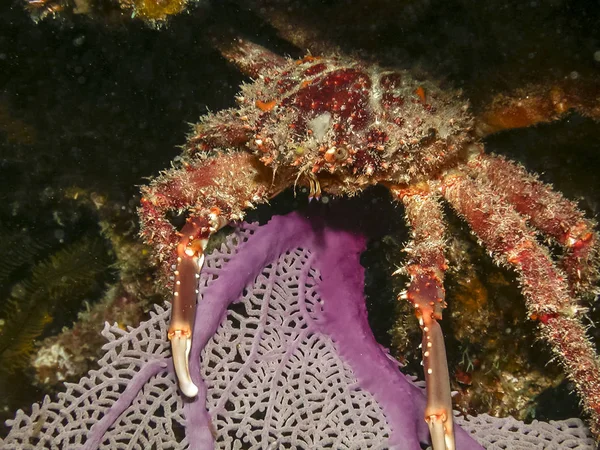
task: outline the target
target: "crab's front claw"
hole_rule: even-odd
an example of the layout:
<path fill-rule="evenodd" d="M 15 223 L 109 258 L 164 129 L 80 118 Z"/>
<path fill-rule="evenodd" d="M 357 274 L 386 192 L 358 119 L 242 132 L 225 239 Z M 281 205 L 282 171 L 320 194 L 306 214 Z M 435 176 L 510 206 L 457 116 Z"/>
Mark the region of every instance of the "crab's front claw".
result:
<path fill-rule="evenodd" d="M 174 274 L 174 289 L 170 324 L 168 335 L 171 345 L 174 367 L 180 388 L 183 394 L 192 398 L 198 394 L 198 388 L 192 381 L 189 369 L 189 354 L 191 347 L 195 316 L 198 291 L 198 277 L 204 261 L 204 253 L 208 240 L 210 229 L 197 219 L 189 219 L 181 233 L 181 239 L 177 247 L 177 262 Z"/>
<path fill-rule="evenodd" d="M 455 450 L 451 395 L 447 362 L 443 334 L 439 324 L 433 315 L 421 317 L 423 333 L 423 361 L 425 372 L 427 396 L 427 404 L 425 412 L 425 419 L 429 427 L 433 450 Z"/>
<path fill-rule="evenodd" d="M 441 449 L 442 450 L 455 450 L 455 445 L 453 433 L 448 433 L 446 429 L 445 419 L 443 415 L 433 415 L 427 418 L 427 422 L 429 427 L 432 444 L 432 448 L 435 450 Z"/>
<path fill-rule="evenodd" d="M 434 450 L 455 450 L 451 394 L 444 339 L 438 320 L 442 320 L 442 312 L 446 305 L 443 283 L 447 263 L 444 254 L 445 245 L 443 213 L 439 201 L 429 186 L 415 185 L 407 188 L 399 186 L 392 187 L 391 191 L 404 203 L 413 238 L 407 249 L 411 259 L 404 269 L 411 279 L 407 290 L 399 294 L 399 299 L 411 301 L 423 332 L 422 344 L 424 369 L 426 382 L 427 402 L 425 412 L 425 420 L 428 424 Z"/>

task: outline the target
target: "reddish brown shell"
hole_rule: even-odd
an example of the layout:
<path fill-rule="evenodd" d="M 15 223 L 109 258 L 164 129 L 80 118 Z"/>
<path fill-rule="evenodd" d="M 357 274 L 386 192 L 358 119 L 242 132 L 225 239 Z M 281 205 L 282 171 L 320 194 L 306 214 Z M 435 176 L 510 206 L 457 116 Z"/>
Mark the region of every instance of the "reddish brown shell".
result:
<path fill-rule="evenodd" d="M 442 91 L 434 82 L 418 81 L 406 70 L 390 70 L 377 66 L 367 66 L 358 60 L 340 57 L 306 57 L 301 60 L 273 59 L 268 53 L 261 56 L 260 50 L 247 44 L 249 51 L 232 54 L 237 64 L 257 76 L 253 83 L 244 85 L 238 98 L 239 108 L 206 117 L 196 128 L 196 135 L 191 138 L 190 150 L 197 150 L 199 142 L 212 151 L 222 143 L 226 146 L 232 143 L 257 155 L 264 164 L 274 167 L 292 167 L 302 173 L 333 174 L 337 179 L 331 188 L 342 193 L 351 193 L 366 185 L 383 181 L 398 184 L 406 184 L 435 177 L 435 173 L 455 163 L 460 150 L 468 140 L 473 121 L 467 104 L 458 91 Z M 262 66 L 255 61 L 271 61 Z"/>

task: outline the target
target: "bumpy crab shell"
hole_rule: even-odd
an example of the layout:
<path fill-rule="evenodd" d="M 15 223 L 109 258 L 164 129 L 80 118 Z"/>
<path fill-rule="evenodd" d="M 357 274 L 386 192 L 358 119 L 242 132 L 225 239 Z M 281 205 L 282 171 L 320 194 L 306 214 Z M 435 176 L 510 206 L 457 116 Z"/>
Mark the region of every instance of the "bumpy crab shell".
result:
<path fill-rule="evenodd" d="M 234 52 L 227 53 L 244 71 L 256 78 L 253 83 L 243 85 L 238 100 L 240 108 L 206 116 L 198 126 L 186 149 L 191 153 L 229 147 L 233 142 L 241 149 L 251 151 L 275 172 L 283 171 L 299 178 L 310 173 L 318 175 L 322 186 L 332 194 L 353 194 L 367 186 L 381 182 L 409 185 L 436 177 L 443 169 L 455 164 L 473 126 L 468 104 L 456 90 L 444 91 L 428 80 L 418 81 L 407 71 L 389 70 L 376 66 L 368 66 L 359 61 L 338 56 L 324 58 L 309 56 L 295 62 L 274 56 L 267 61 L 252 44 L 240 42 Z"/>
<path fill-rule="evenodd" d="M 243 218 L 244 210 L 269 199 L 287 187 L 299 184 L 309 186 L 312 197 L 320 197 L 322 189 L 333 195 L 352 195 L 372 184 L 386 185 L 396 200 L 404 204 L 413 239 L 407 247 L 409 258 L 405 270 L 411 279 L 407 290 L 399 295 L 413 304 L 423 332 L 423 354 L 428 400 L 426 415 L 435 449 L 454 449 L 454 442 L 449 381 L 443 338 L 438 322 L 445 306 L 444 273 L 446 269 L 444 223 L 439 197 L 443 197 L 460 214 L 498 262 L 512 266 L 520 276 L 530 316 L 539 320 L 542 335 L 551 345 L 578 388 L 597 435 L 600 428 L 600 363 L 580 320 L 583 310 L 574 299 L 597 281 L 598 240 L 592 223 L 575 205 L 512 162 L 484 153 L 477 134 L 553 120 L 573 107 L 588 117 L 600 117 L 600 101 L 581 95 L 580 89 L 574 85 L 552 86 L 500 98 L 487 109 L 476 125 L 467 104 L 456 91 L 443 91 L 431 82 L 415 79 L 409 72 L 384 68 L 340 56 L 322 57 L 309 56 L 297 61 L 283 58 L 251 43 L 239 40 L 222 48 L 223 54 L 256 80 L 244 86 L 238 98 L 240 107 L 204 117 L 188 141 L 180 165 L 166 172 L 142 189 L 144 196 L 140 213 L 143 237 L 154 246 L 168 273 L 173 270 L 172 283 L 174 292 L 171 327 L 169 331 L 179 383 L 184 395 L 195 396 L 197 391 L 187 369 L 196 300 L 196 280 L 210 235 L 227 223 Z M 557 268 L 547 249 L 538 242 L 534 228 L 563 246 L 564 256 Z M 186 224 L 178 233 L 168 221 L 170 212 L 190 212 Z"/>

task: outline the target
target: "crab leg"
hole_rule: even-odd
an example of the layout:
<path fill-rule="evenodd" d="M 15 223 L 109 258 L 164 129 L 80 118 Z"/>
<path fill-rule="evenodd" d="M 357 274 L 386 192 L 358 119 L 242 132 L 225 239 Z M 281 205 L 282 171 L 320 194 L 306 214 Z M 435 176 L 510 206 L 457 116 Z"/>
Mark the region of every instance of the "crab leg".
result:
<path fill-rule="evenodd" d="M 585 410 L 591 417 L 592 433 L 597 437 L 600 432 L 600 364 L 594 347 L 587 336 L 580 318 L 583 310 L 570 295 L 568 283 L 564 274 L 556 268 L 547 250 L 537 242 L 534 232 L 527 226 L 526 221 L 511 205 L 493 191 L 483 179 L 471 179 L 463 173 L 453 173 L 444 178 L 442 188 L 443 194 L 457 212 L 466 219 L 474 233 L 479 237 L 498 262 L 512 265 L 518 273 L 524 292 L 530 317 L 538 321 L 542 336 L 552 347 L 578 391 Z"/>
<path fill-rule="evenodd" d="M 582 81 L 566 80 L 549 87 L 545 85 L 533 85 L 526 88 L 517 90 L 507 95 L 497 95 L 477 118 L 476 123 L 476 131 L 482 137 L 503 130 L 528 127 L 536 124 L 557 120 L 573 109 L 581 115 L 600 120 L 600 108 L 598 100 L 600 93 L 600 85 L 595 81 Z"/>
<path fill-rule="evenodd" d="M 213 42 L 220 51 L 223 56 L 238 67 L 242 72 L 254 78 L 260 77 L 265 70 L 286 66 L 287 62 L 286 58 L 282 57 L 263 47 L 250 41 L 243 40 L 243 39 L 236 38 L 229 40 L 224 40 L 218 39 Z"/>
<path fill-rule="evenodd" d="M 408 245 L 409 261 L 405 268 L 411 279 L 407 291 L 400 294 L 400 298 L 408 299 L 414 306 L 423 333 L 422 346 L 427 396 L 427 404 L 425 412 L 425 419 L 429 427 L 434 450 L 455 450 L 451 394 L 447 361 L 443 334 L 438 321 L 442 319 L 442 311 L 445 306 L 445 291 L 443 286 L 444 272 L 448 268 L 444 253 L 445 248 L 444 227 L 441 207 L 436 195 L 431 192 L 429 184 L 405 189 L 392 187 L 391 192 L 405 204 L 407 220 L 412 230 L 413 241 Z"/>
<path fill-rule="evenodd" d="M 158 255 L 164 266 L 175 268 L 169 284 L 173 290 L 172 316 L 168 334 L 171 345 L 174 365 L 180 388 L 184 395 L 192 398 L 199 391 L 191 378 L 188 366 L 196 306 L 198 277 L 204 260 L 204 251 L 211 235 L 231 221 L 243 219 L 243 210 L 258 202 L 265 202 L 272 193 L 278 191 L 272 182 L 272 175 L 256 164 L 254 156 L 240 152 L 225 154 L 213 158 L 197 157 L 186 162 L 184 171 L 173 169 L 163 174 L 142 190 L 144 197 L 141 202 L 140 215 L 142 227 L 141 234 L 158 249 Z M 166 218 L 170 211 L 181 212 L 185 205 L 191 215 L 179 234 Z"/>
<path fill-rule="evenodd" d="M 487 179 L 487 183 L 499 195 L 509 203 L 521 214 L 525 216 L 533 227 L 556 240 L 566 250 L 561 265 L 567 274 L 573 295 L 584 293 L 596 284 L 598 277 L 598 237 L 594 229 L 595 225 L 594 221 L 587 219 L 574 202 L 567 200 L 559 193 L 517 164 L 498 156 L 479 154 L 469 162 L 470 174 L 473 178 L 479 174 Z"/>

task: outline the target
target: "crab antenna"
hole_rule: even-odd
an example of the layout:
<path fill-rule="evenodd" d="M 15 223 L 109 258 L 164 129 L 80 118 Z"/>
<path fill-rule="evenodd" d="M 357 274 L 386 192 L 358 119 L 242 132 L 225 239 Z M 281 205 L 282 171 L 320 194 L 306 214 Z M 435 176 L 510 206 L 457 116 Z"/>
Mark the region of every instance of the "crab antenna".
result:
<path fill-rule="evenodd" d="M 182 237 L 177 247 L 177 263 L 175 273 L 175 284 L 171 314 L 171 320 L 168 335 L 171 345 L 175 371 L 177 376 L 180 389 L 186 397 L 195 397 L 198 393 L 198 388 L 191 379 L 188 361 L 191 346 L 198 290 L 197 289 L 197 280 L 204 261 L 204 253 L 207 243 L 208 235 L 204 238 L 198 238 L 202 230 L 198 220 L 190 219 L 182 229 Z"/>

